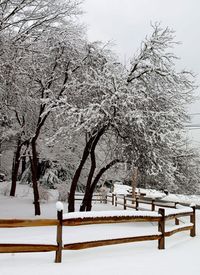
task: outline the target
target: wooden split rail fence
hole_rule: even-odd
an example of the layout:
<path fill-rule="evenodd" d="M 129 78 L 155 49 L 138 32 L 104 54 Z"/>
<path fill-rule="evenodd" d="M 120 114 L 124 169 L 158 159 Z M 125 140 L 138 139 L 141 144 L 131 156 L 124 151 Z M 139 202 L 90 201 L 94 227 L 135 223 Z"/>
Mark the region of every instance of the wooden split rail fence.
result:
<path fill-rule="evenodd" d="M 0 228 L 30 227 L 41 226 L 57 226 L 57 244 L 16 244 L 0 243 L 0 253 L 9 253 L 32 252 L 44 252 L 55 251 L 55 262 L 59 264 L 62 260 L 62 250 L 74 250 L 109 245 L 134 242 L 139 241 L 158 240 L 158 249 L 165 249 L 165 238 L 182 231 L 190 230 L 190 236 L 195 237 L 195 207 L 191 208 L 174 210 L 168 213 L 165 209 L 160 208 L 157 212 L 129 211 L 125 211 L 123 215 L 121 211 L 112 211 L 112 215 L 108 211 L 108 215 L 105 215 L 105 212 L 98 211 L 98 216 L 93 216 L 92 212 L 85 213 L 85 216 L 73 217 L 73 213 L 70 213 L 63 216 L 63 211 L 57 211 L 57 219 L 23 220 L 10 220 L 8 219 L 0 220 Z M 123 238 L 90 241 L 67 244 L 63 244 L 63 226 L 80 226 L 94 224 L 121 223 L 126 223 L 129 222 L 158 222 L 158 233 L 151 235 L 139 236 L 135 236 Z M 190 223 L 182 226 L 176 226 L 171 230 L 166 230 L 166 221 L 175 219 L 175 222 L 178 218 L 188 216 L 190 217 Z"/>
<path fill-rule="evenodd" d="M 94 193 L 92 199 L 93 203 L 94 201 L 97 202 L 106 202 L 106 200 L 107 196 L 105 195 L 100 194 L 102 193 Z M 84 193 L 75 193 L 75 201 L 82 201 L 84 196 Z"/>
<path fill-rule="evenodd" d="M 177 205 L 180 204 L 183 206 L 190 207 L 190 204 L 177 202 L 167 201 L 166 201 L 159 199 L 153 199 L 146 197 L 142 197 L 136 196 L 135 198 L 125 195 L 111 194 L 107 194 L 105 199 L 104 201 L 105 203 L 109 203 L 109 202 L 114 206 L 119 206 L 119 205 L 123 206 L 123 209 L 126 210 L 127 208 L 131 208 L 137 210 L 148 210 L 155 211 L 156 207 L 172 208 L 176 208 Z M 200 207 L 199 205 L 195 205 L 196 210 L 197 209 L 200 209 Z M 148 209 L 144 208 L 145 205 L 148 205 L 149 207 Z"/>

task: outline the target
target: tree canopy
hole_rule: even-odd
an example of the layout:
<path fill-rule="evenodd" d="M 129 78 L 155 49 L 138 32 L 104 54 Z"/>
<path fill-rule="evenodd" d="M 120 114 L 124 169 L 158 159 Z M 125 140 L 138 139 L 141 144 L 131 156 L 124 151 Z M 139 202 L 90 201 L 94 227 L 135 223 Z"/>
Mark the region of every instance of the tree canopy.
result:
<path fill-rule="evenodd" d="M 1 120 L 1 143 L 7 134 L 13 134 L 16 138 L 16 148 L 13 161 L 11 195 L 15 195 L 16 182 L 20 163 L 23 155 L 29 158 L 31 165 L 36 210 L 36 214 L 40 213 L 39 204 L 38 181 L 38 144 L 51 136 L 51 142 L 60 141 L 62 145 L 67 139 L 68 147 L 65 158 L 69 152 L 69 148 L 77 148 L 81 156 L 80 161 L 76 161 L 76 166 L 72 180 L 69 198 L 69 211 L 74 211 L 74 195 L 83 170 L 87 165 L 87 174 L 85 178 L 85 196 L 80 210 L 90 210 L 92 194 L 102 176 L 114 166 L 120 163 L 124 163 L 131 167 L 137 167 L 143 179 L 152 178 L 157 183 L 165 182 L 167 186 L 175 185 L 186 177 L 179 155 L 183 155 L 183 136 L 184 124 L 187 119 L 186 105 L 192 100 L 192 94 L 195 87 L 195 80 L 193 74 L 189 71 L 177 71 L 176 64 L 177 57 L 173 52 L 173 48 L 178 44 L 175 40 L 174 32 L 169 28 L 164 28 L 158 24 L 152 25 L 152 33 L 144 39 L 136 53 L 127 67 L 120 63 L 118 59 L 109 47 L 99 42 L 87 42 L 84 27 L 79 24 L 75 17 L 81 14 L 80 2 L 75 0 L 38 1 L 34 0 L 5 0 L 0 2 L 0 94 L 1 100 L 0 111 L 3 116 Z"/>

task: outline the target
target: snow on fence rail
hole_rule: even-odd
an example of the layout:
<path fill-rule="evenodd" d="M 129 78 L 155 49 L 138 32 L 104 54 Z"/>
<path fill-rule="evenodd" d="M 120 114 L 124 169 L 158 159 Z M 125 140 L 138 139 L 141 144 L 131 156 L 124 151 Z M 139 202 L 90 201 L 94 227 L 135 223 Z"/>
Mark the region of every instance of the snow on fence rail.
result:
<path fill-rule="evenodd" d="M 128 208 L 137 209 L 135 210 L 144 209 L 144 205 L 149 205 L 151 211 L 155 211 L 155 207 L 158 206 L 166 208 L 176 208 L 177 205 L 181 203 L 179 203 L 180 202 L 166 201 L 159 199 L 154 199 L 146 197 L 139 198 L 141 197 L 137 196 L 134 198 L 131 197 L 126 195 L 120 195 L 112 193 L 113 194 L 107 194 L 106 196 L 105 203 L 111 202 L 114 206 L 122 205 L 125 211 Z M 185 207 L 190 207 L 190 204 L 185 203 L 182 203 L 180 204 Z M 200 209 L 200 205 L 195 205 L 196 209 Z"/>
<path fill-rule="evenodd" d="M 0 253 L 9 253 L 32 252 L 45 252 L 54 251 L 56 252 L 55 259 L 56 264 L 62 262 L 62 250 L 74 250 L 109 245 L 134 242 L 139 241 L 158 240 L 158 249 L 165 249 L 165 237 L 168 237 L 178 232 L 190 230 L 190 236 L 193 237 L 196 235 L 195 230 L 195 207 L 190 208 L 172 209 L 158 209 L 158 212 L 154 211 L 150 212 L 151 211 L 109 211 L 87 212 L 82 212 L 68 213 L 63 215 L 62 207 L 57 209 L 57 219 L 23 220 L 10 220 L 6 219 L 0 220 L 0 228 L 28 227 L 41 226 L 57 226 L 57 245 L 49 244 L 14 244 L 0 243 Z M 82 226 L 90 224 L 120 223 L 125 223 L 127 222 L 158 222 L 158 232 L 154 234 L 142 236 L 137 236 L 91 241 L 67 244 L 63 244 L 63 234 L 62 232 L 63 226 Z M 190 223 L 179 226 L 176 221 L 178 217 L 189 216 L 190 218 Z M 166 224 L 166 220 L 172 220 L 175 219 L 175 225 L 171 228 L 167 229 Z"/>

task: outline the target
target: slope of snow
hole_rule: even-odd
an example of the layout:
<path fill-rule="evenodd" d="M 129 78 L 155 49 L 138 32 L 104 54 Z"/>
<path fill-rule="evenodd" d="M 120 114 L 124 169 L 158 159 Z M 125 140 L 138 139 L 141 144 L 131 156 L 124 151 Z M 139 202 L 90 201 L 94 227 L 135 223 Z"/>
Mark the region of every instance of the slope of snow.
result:
<path fill-rule="evenodd" d="M 178 233 L 166 239 L 166 250 L 157 250 L 157 241 L 150 241 L 93 248 L 77 251 L 63 251 L 62 264 L 54 264 L 55 252 L 41 253 L 20 253 L 0 254 L 0 275 L 36 275 L 64 275 L 68 274 L 73 275 L 103 275 L 118 275 L 134 273 L 140 275 L 152 274 L 157 275 L 200 275 L 199 257 L 200 237 L 199 227 L 200 223 L 200 211 L 197 210 L 197 236 L 193 238 L 189 236 L 189 231 Z M 69 227 L 65 227 L 63 231 L 63 243 L 69 243 L 91 240 L 104 239 L 122 237 L 135 236 L 158 233 L 157 223 L 126 223 L 124 224 L 114 224 L 92 225 Z M 16 228 L 11 229 L 0 228 L 0 243 L 37 243 L 56 244 L 56 227 L 50 227 Z M 34 218 L 31 192 L 19 187 L 24 190 L 23 197 L 21 193 L 15 198 L 0 196 L 0 206 L 1 210 L 0 215 L 1 218 Z M 56 218 L 56 197 L 52 198 L 50 202 L 41 205 L 42 209 L 42 216 L 38 218 Z M 117 208 L 110 205 L 94 203 L 93 211 L 104 211 L 108 213 L 115 211 L 121 213 L 121 207 Z M 189 225 L 189 217 L 184 217 L 181 221 L 181 226 Z M 173 221 L 169 221 L 167 225 L 167 231 L 175 227 Z M 64 203 L 64 212 L 68 206 Z"/>
<path fill-rule="evenodd" d="M 198 195 L 186 195 L 174 194 L 170 194 L 170 193 L 167 195 L 163 192 L 152 189 L 150 189 L 136 188 L 136 192 L 147 194 L 144 196 L 153 199 L 161 199 L 165 201 L 177 202 L 181 203 L 185 203 L 189 204 L 194 203 L 192 204 L 200 205 L 200 196 Z M 131 193 L 132 192 L 132 188 L 130 186 L 126 185 L 115 184 L 113 193 L 119 195 L 127 195 Z"/>

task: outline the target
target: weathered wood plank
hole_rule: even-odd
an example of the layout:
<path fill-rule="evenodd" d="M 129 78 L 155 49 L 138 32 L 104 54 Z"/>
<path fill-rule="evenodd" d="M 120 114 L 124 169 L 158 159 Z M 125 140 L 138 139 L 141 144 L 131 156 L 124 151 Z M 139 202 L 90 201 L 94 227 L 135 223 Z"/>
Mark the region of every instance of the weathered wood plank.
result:
<path fill-rule="evenodd" d="M 196 213 L 195 206 L 193 206 L 192 209 L 193 212 L 191 216 L 190 217 L 190 222 L 194 224 L 193 225 L 191 229 L 190 234 L 191 237 L 195 237 L 196 235 Z"/>
<path fill-rule="evenodd" d="M 59 211 L 57 211 L 57 218 L 59 222 L 59 224 L 57 226 L 57 248 L 56 252 L 55 261 L 57 263 L 61 263 L 62 259 L 62 226 L 63 214 L 63 210 Z"/>
<path fill-rule="evenodd" d="M 161 237 L 158 241 L 158 249 L 165 249 L 165 209 L 162 209 L 162 208 L 158 210 L 158 212 L 162 217 L 158 223 L 158 231 L 161 232 Z"/>
<path fill-rule="evenodd" d="M 104 240 L 92 241 L 84 242 L 69 244 L 65 244 L 63 249 L 66 250 L 76 250 L 90 248 L 102 246 L 118 244 L 134 242 L 145 241 L 156 240 L 160 239 L 160 235 L 151 235 L 147 236 L 139 236 L 124 238 L 112 239 Z"/>
<path fill-rule="evenodd" d="M 43 219 L 31 220 L 13 219 L 1 219 L 0 222 L 0 228 L 9 228 L 22 227 L 26 227 L 43 226 L 54 226 L 58 224 L 58 221 L 55 219 Z"/>
<path fill-rule="evenodd" d="M 151 211 L 155 211 L 155 200 L 152 200 L 151 205 Z"/>
<path fill-rule="evenodd" d="M 153 203 L 150 201 L 140 200 L 139 198 L 138 202 L 144 204 L 148 204 L 149 205 Z"/>
<path fill-rule="evenodd" d="M 130 202 L 135 203 L 135 199 L 134 198 L 126 197 L 126 200 Z"/>
<path fill-rule="evenodd" d="M 175 206 L 173 205 L 163 203 L 159 203 L 155 201 L 154 203 L 156 207 L 157 206 L 168 208 L 173 208 L 174 210 Z"/>
<path fill-rule="evenodd" d="M 32 252 L 43 252 L 56 251 L 57 249 L 57 245 L 43 244 L 0 244 L 0 253 L 15 253 Z"/>
<path fill-rule="evenodd" d="M 135 209 L 135 205 L 131 204 L 127 204 L 126 202 L 126 206 L 127 208 L 131 208 Z"/>
<path fill-rule="evenodd" d="M 170 214 L 165 216 L 165 220 L 169 220 L 182 217 L 187 216 L 191 216 L 192 214 L 192 212 L 184 212 L 182 213 L 174 214 Z"/>
<path fill-rule="evenodd" d="M 124 210 L 126 210 L 126 197 L 124 195 L 124 203 L 123 201 Z"/>
<path fill-rule="evenodd" d="M 191 230 L 193 228 L 192 224 L 191 226 L 187 226 L 175 229 L 174 230 L 165 232 L 165 236 L 168 237 L 169 237 L 176 233 L 184 231 Z"/>
<path fill-rule="evenodd" d="M 81 218 L 67 219 L 63 220 L 63 225 L 66 226 L 70 226 L 96 224 L 115 223 L 138 222 L 155 222 L 160 220 L 160 217 L 152 217 L 142 216 L 136 217 L 138 216 L 133 217 L 129 216 L 123 217 L 125 216 L 116 216 L 114 217 L 97 217 Z"/>
<path fill-rule="evenodd" d="M 123 206 L 124 204 L 124 202 L 117 201 L 119 202 L 116 204 L 121 205 Z"/>
<path fill-rule="evenodd" d="M 180 224 L 180 220 L 177 218 L 175 218 L 175 225 L 179 225 Z"/>

